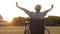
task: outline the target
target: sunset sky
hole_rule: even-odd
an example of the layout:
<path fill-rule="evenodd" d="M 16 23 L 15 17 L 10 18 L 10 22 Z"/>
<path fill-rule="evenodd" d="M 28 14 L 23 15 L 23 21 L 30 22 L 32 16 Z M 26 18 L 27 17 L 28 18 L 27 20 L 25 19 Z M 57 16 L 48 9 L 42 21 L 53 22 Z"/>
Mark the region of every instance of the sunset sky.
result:
<path fill-rule="evenodd" d="M 42 7 L 41 11 L 44 11 L 52 7 L 51 6 L 53 3 L 54 7 L 46 16 L 50 16 L 51 15 L 56 16 L 60 16 L 60 0 L 0 0 L 0 13 L 4 19 L 5 20 L 11 21 L 14 17 L 22 16 L 23 17 L 28 17 L 28 15 L 18 8 L 16 6 L 16 2 L 18 2 L 19 6 L 23 7 L 31 11 L 36 11 L 34 9 L 35 5 L 40 4 Z"/>

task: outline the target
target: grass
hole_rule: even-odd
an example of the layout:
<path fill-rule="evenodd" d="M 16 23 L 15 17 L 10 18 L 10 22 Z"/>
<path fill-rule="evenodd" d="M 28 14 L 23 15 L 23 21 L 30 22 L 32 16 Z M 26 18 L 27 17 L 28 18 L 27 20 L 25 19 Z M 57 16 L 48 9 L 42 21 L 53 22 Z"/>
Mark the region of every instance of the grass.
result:
<path fill-rule="evenodd" d="M 2 26 L 4 27 L 0 27 L 0 34 L 24 34 L 24 28 L 25 30 L 24 26 L 14 26 L 16 27 L 10 26 L 4 26 L 6 27 Z M 50 34 L 60 34 L 60 27 L 46 27 L 50 32 Z M 47 34 L 46 30 L 45 33 L 46 34 Z"/>
<path fill-rule="evenodd" d="M 50 34 L 60 34 L 60 27 L 46 27 L 50 32 Z M 46 34 L 46 31 L 45 32 Z"/>

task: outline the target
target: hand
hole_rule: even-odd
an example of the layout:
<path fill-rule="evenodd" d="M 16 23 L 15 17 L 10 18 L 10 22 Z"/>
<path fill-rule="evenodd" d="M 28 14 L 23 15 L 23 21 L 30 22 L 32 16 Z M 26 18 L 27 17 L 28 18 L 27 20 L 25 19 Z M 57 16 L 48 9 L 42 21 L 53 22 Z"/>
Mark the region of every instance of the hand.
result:
<path fill-rule="evenodd" d="M 18 3 L 16 1 L 16 5 L 18 8 Z"/>
<path fill-rule="evenodd" d="M 53 8 L 53 4 L 52 4 L 50 9 L 48 11 L 52 10 Z"/>
<path fill-rule="evenodd" d="M 52 3 L 51 8 L 53 8 L 53 4 Z"/>

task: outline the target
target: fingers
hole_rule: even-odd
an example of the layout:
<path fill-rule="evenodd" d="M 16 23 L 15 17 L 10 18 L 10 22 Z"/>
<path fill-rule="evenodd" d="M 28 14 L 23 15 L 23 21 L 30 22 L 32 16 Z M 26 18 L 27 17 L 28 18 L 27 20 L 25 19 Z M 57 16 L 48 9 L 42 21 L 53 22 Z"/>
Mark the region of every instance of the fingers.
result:
<path fill-rule="evenodd" d="M 17 1 L 16 4 L 18 4 Z"/>
<path fill-rule="evenodd" d="M 51 6 L 53 9 L 53 4 Z"/>
<path fill-rule="evenodd" d="M 18 6 L 18 3 L 16 1 L 16 6 Z"/>
<path fill-rule="evenodd" d="M 17 5 L 18 5 L 17 1 L 16 4 Z"/>

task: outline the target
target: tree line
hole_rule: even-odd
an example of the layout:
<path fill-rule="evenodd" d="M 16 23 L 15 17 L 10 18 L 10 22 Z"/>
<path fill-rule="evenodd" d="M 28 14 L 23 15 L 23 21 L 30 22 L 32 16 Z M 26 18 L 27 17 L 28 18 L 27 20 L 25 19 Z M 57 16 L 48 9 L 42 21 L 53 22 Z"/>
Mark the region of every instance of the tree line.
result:
<path fill-rule="evenodd" d="M 60 17 L 58 16 L 49 16 L 46 18 L 45 19 L 46 26 L 60 26 Z"/>
<path fill-rule="evenodd" d="M 49 16 L 45 18 L 44 19 L 46 27 L 47 26 L 60 26 L 60 17 L 58 16 Z M 29 21 L 29 17 L 26 18 L 22 17 L 18 16 L 20 17 L 15 17 L 12 21 L 10 25 L 15 26 L 24 26 L 26 23 L 26 21 Z"/>

